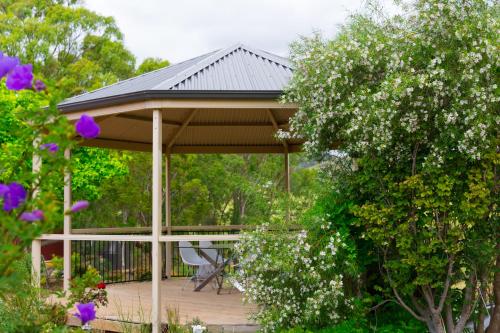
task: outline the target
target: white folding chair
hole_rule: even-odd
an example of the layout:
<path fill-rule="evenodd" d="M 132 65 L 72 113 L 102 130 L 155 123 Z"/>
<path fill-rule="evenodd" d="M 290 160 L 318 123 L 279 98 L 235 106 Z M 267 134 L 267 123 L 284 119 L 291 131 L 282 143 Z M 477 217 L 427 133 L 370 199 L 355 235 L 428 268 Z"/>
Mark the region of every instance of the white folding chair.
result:
<path fill-rule="evenodd" d="M 224 263 L 225 259 L 221 254 L 220 256 L 219 252 L 213 246 L 212 242 L 210 241 L 200 241 L 199 244 L 201 250 L 205 252 L 212 260 L 218 264 Z M 232 276 L 228 276 L 227 279 L 235 288 L 241 292 L 243 292 L 244 288 L 241 283 L 240 283 Z"/>
<path fill-rule="evenodd" d="M 212 270 L 212 266 L 207 260 L 203 258 L 198 255 L 190 242 L 186 241 L 179 241 L 179 251 L 182 261 L 187 265 L 195 267 L 196 271 L 194 275 L 188 279 L 187 284 L 190 280 L 194 282 L 196 287 L 198 282 L 202 281 L 210 274 Z M 185 283 L 182 288 L 183 290 L 185 287 Z"/>
<path fill-rule="evenodd" d="M 211 241 L 199 241 L 199 246 L 201 250 L 202 251 L 210 258 L 215 262 L 219 264 L 224 262 L 224 256 L 220 255 L 218 250 L 214 248 L 214 247 Z"/>

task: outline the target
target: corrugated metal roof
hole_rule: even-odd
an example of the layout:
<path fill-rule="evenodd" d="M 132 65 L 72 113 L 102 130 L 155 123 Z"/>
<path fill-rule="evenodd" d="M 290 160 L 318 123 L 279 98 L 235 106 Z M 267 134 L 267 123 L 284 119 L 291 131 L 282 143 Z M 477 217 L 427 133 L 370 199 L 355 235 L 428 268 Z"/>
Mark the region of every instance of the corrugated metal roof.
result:
<path fill-rule="evenodd" d="M 97 106 L 117 104 L 134 100 L 142 100 L 154 98 L 182 97 L 225 98 L 243 97 L 274 98 L 279 96 L 287 84 L 292 74 L 292 67 L 287 59 L 276 55 L 241 44 L 237 44 L 228 48 L 216 51 L 117 83 L 103 88 L 67 99 L 58 105 L 62 111 L 72 111 Z"/>

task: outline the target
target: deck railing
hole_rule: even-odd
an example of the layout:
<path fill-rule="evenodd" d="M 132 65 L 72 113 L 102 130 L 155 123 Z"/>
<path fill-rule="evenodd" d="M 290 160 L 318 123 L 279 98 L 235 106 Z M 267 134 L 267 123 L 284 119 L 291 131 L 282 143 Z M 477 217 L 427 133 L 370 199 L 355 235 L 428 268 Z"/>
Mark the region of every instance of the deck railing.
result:
<path fill-rule="evenodd" d="M 72 276 L 81 276 L 89 266 L 98 270 L 106 283 L 141 281 L 151 280 L 152 268 L 151 254 L 152 248 L 150 242 L 136 242 L 104 240 L 72 240 Z M 243 230 L 250 230 L 252 226 L 236 225 L 230 226 L 184 226 L 164 227 L 163 233 L 167 235 L 223 235 L 238 234 Z M 162 275 L 165 279 L 167 276 L 176 277 L 186 277 L 194 275 L 196 268 L 184 264 L 180 255 L 180 249 L 178 241 L 169 243 L 162 243 L 162 253 L 165 253 L 165 246 L 171 246 L 170 265 L 167 265 L 167 260 L 163 260 Z M 88 229 L 74 229 L 71 233 L 79 235 L 147 235 L 151 232 L 151 228 L 110 228 Z M 212 241 L 217 246 L 223 258 L 230 258 L 232 250 L 230 246 L 231 240 Z M 201 250 L 197 241 L 192 241 L 193 245 L 199 254 Z M 229 265 L 225 270 L 229 272 L 233 271 L 233 266 Z"/>

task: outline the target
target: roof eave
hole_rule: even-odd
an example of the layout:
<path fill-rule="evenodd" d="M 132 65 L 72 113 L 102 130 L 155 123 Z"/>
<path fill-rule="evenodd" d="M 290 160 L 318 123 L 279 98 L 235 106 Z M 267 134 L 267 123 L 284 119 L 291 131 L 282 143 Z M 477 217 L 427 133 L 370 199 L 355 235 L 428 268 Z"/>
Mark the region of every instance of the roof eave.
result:
<path fill-rule="evenodd" d="M 219 90 L 213 91 L 205 90 L 191 91 L 159 90 L 157 91 L 143 91 L 84 101 L 64 104 L 60 104 L 56 107 L 63 113 L 73 112 L 111 106 L 154 99 L 240 99 L 266 99 L 277 100 L 284 92 L 280 90 L 252 91 L 223 91 Z"/>

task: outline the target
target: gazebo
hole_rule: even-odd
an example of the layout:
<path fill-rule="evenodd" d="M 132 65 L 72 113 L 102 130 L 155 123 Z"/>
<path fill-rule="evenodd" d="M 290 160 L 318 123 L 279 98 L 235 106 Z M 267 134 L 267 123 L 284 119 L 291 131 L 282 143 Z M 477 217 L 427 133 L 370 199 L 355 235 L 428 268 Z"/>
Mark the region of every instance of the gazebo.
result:
<path fill-rule="evenodd" d="M 285 191 L 290 189 L 289 165 L 288 154 L 300 151 L 301 142 L 297 140 L 279 141 L 275 135 L 278 130 L 287 130 L 289 119 L 297 110 L 297 106 L 279 102 L 279 98 L 292 75 L 292 67 L 288 59 L 238 43 L 228 48 L 219 50 L 68 99 L 58 105 L 59 110 L 71 121 L 75 121 L 83 114 L 92 115 L 101 127 L 100 137 L 81 143 L 86 146 L 138 151 L 151 151 L 153 156 L 152 175 L 152 231 L 150 235 L 72 234 L 71 215 L 64 216 L 64 234 L 52 234 L 44 235 L 32 243 L 34 275 L 39 276 L 41 240 L 64 240 L 64 290 L 68 289 L 71 276 L 71 240 L 92 240 L 138 242 L 152 242 L 152 304 L 151 317 L 153 332 L 160 332 L 161 320 L 161 305 L 160 288 L 162 261 L 161 243 L 208 240 L 237 240 L 239 235 L 172 235 L 162 233 L 162 190 L 165 189 L 165 225 L 170 226 L 170 154 L 207 154 L 211 153 L 232 154 L 261 153 L 284 154 Z M 64 201 L 65 210 L 71 206 L 71 175 L 65 174 Z M 167 245 L 165 254 L 167 261 L 171 254 Z M 65 155 L 69 158 L 70 152 L 66 150 Z"/>

